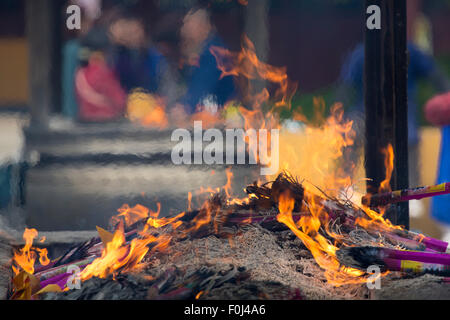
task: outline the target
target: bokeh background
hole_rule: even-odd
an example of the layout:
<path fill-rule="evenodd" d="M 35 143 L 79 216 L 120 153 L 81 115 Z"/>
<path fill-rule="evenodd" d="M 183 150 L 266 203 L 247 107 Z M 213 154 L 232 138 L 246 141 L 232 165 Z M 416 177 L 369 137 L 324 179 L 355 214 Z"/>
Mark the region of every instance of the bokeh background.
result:
<path fill-rule="evenodd" d="M 158 186 L 171 194 L 173 183 L 167 181 L 167 176 L 185 177 L 179 184 L 187 187 L 178 192 L 185 195 L 190 188 L 196 188 L 209 179 L 206 175 L 188 176 L 190 172 L 165 172 L 155 164 L 136 164 L 125 157 L 118 163 L 99 168 L 64 163 L 64 159 L 73 159 L 89 150 L 107 149 L 102 154 L 110 153 L 116 156 L 126 149 L 158 149 L 134 131 L 126 138 L 109 127 L 104 130 L 109 142 L 104 141 L 98 128 L 90 129 L 96 137 L 86 145 L 86 132 L 78 128 L 63 112 L 62 81 L 63 51 L 65 43 L 80 36 L 65 27 L 65 9 L 70 1 L 54 1 L 53 36 L 56 40 L 52 49 L 54 54 L 51 68 L 53 88 L 52 100 L 49 106 L 49 114 L 54 130 L 64 128 L 63 141 L 55 140 L 53 149 L 47 144 L 41 144 L 41 148 L 50 148 L 47 154 L 53 156 L 45 166 L 28 171 L 16 165 L 22 163 L 27 139 L 33 140 L 33 133 L 24 133 L 22 129 L 30 122 L 30 61 L 27 30 L 26 0 L 1 0 L 0 5 L 0 174 L 1 185 L 0 204 L 3 211 L 20 212 L 37 223 L 44 214 L 57 219 L 55 215 L 69 216 L 81 202 L 92 209 L 91 215 L 101 208 L 112 211 L 125 201 L 151 203 L 156 199 L 145 199 L 145 191 Z M 267 62 L 276 66 L 286 66 L 289 77 L 298 83 L 298 91 L 293 101 L 293 107 L 300 106 L 306 115 L 313 115 L 313 97 L 322 96 L 329 107 L 336 99 L 336 90 L 339 86 L 342 67 L 347 57 L 363 38 L 364 28 L 363 0 L 266 0 L 262 9 L 250 1 L 210 0 L 213 21 L 221 38 L 229 49 L 239 51 L 242 34 L 246 33 L 257 45 L 257 53 Z M 168 54 L 174 66 L 180 55 L 177 33 L 187 9 L 197 4 L 197 1 L 153 0 L 116 1 L 106 0 L 100 2 L 98 19 L 106 18 L 107 11 L 118 5 L 125 7 L 141 18 L 153 39 L 167 45 Z M 434 57 L 441 70 L 450 78 L 450 0 L 408 1 L 408 5 L 417 6 L 420 14 L 414 23 L 414 40 L 417 45 Z M 423 109 L 424 103 L 437 92 L 427 79 L 419 82 L 417 93 L 420 133 L 419 155 L 420 185 L 430 185 L 435 183 L 440 145 L 440 129 L 432 126 L 425 120 Z M 435 237 L 441 236 L 436 223 L 430 218 L 428 199 L 412 205 L 412 227 Z M 103 192 L 117 199 L 105 206 L 106 200 L 97 190 L 104 185 Z M 56 203 L 60 197 L 65 198 L 57 205 L 49 206 L 50 201 Z M 20 185 L 24 174 L 27 182 L 26 188 Z M 68 141 L 79 141 L 78 145 L 67 146 Z M 80 194 L 87 190 L 91 187 L 90 196 Z M 40 138 L 50 142 L 54 136 Z M 11 209 L 26 204 L 25 209 Z M 63 189 L 66 197 L 57 194 Z M 218 177 L 217 185 L 224 183 Z M 85 227 L 86 223 L 80 223 L 79 228 Z M 33 158 L 32 151 L 26 155 Z M 124 185 L 129 191 L 123 193 Z M 166 186 L 157 181 L 166 181 Z M 64 152 L 64 144 L 69 150 Z M 353 103 L 349 100 L 347 107 Z"/>

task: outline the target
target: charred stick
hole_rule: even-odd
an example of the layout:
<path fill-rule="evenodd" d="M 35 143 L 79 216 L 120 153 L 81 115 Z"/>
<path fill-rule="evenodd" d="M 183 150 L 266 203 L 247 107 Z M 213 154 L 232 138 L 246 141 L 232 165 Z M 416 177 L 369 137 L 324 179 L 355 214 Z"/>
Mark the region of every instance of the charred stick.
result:
<path fill-rule="evenodd" d="M 240 224 L 249 224 L 267 222 L 276 221 L 278 216 L 274 215 L 261 215 L 243 214 L 245 215 L 234 216 L 227 219 L 227 222 L 231 223 Z M 300 212 L 296 213 L 292 213 L 293 218 L 295 222 L 299 220 L 302 216 L 310 216 L 310 212 Z"/>
<path fill-rule="evenodd" d="M 193 296 L 193 291 L 191 288 L 187 287 L 183 287 L 176 289 L 165 294 L 160 295 L 155 297 L 156 300 L 184 300 L 188 299 Z"/>

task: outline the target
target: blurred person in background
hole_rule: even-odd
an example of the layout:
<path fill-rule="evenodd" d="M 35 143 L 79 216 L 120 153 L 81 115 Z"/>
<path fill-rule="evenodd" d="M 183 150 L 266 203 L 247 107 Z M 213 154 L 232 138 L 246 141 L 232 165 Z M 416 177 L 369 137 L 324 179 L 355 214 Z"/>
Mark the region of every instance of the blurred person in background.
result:
<path fill-rule="evenodd" d="M 95 23 L 101 12 L 101 0 L 72 0 L 68 2 L 67 6 L 76 5 L 80 7 L 81 11 L 81 28 L 78 30 L 72 30 L 69 32 L 75 36 L 75 37 L 65 42 L 62 51 L 62 113 L 66 118 L 75 119 L 78 114 L 78 106 L 75 91 L 75 73 L 79 66 L 78 53 L 80 49 L 80 38 L 86 35 Z M 63 15 L 67 15 L 65 11 Z"/>
<path fill-rule="evenodd" d="M 221 72 L 218 67 L 215 57 L 210 53 L 210 46 L 226 47 L 224 43 L 218 35 L 215 28 L 212 23 L 210 13 L 207 8 L 197 7 L 190 10 L 183 19 L 183 24 L 180 31 L 183 72 L 186 76 L 187 92 L 173 111 L 175 118 L 184 118 L 186 113 L 189 114 L 199 111 L 198 107 L 207 105 L 211 107 L 210 113 L 217 113 L 217 109 L 222 106 L 235 95 L 235 85 L 232 77 L 228 76 L 221 78 Z"/>
<path fill-rule="evenodd" d="M 157 92 L 162 78 L 167 69 L 167 63 L 165 58 L 161 52 L 154 46 L 148 33 L 146 32 L 143 21 L 135 14 L 126 11 L 121 13 L 109 24 L 109 32 L 111 40 L 114 45 L 111 52 L 111 58 L 122 85 L 128 91 L 139 88 L 152 93 Z"/>
<path fill-rule="evenodd" d="M 417 0 L 408 0 L 408 27 L 407 31 L 409 60 L 408 73 L 408 147 L 409 181 L 410 187 L 416 187 L 420 185 L 419 148 L 418 98 L 417 91 L 418 84 L 421 79 L 427 80 L 440 92 L 445 92 L 450 89 L 450 83 L 445 75 L 436 64 L 434 59 L 429 52 L 431 52 L 431 44 L 427 39 L 432 38 L 426 36 L 424 26 L 430 28 L 421 12 L 421 1 Z M 337 93 L 337 99 L 347 105 L 351 105 L 349 115 L 355 122 L 356 127 L 363 127 L 364 111 L 363 84 L 364 62 L 364 44 L 360 43 L 355 49 L 347 58 L 344 63 L 341 71 L 340 82 Z M 411 216 L 418 217 L 423 213 L 424 209 L 421 202 L 411 202 L 410 208 Z M 415 42 L 416 39 L 420 39 L 421 46 L 419 47 Z M 349 97 L 355 97 L 353 103 L 349 102 Z M 357 145 L 362 146 L 363 143 L 361 139 Z"/>
<path fill-rule="evenodd" d="M 427 102 L 425 109 L 425 114 L 428 121 L 433 124 L 442 128 L 442 135 L 440 155 L 437 184 L 448 182 L 450 182 L 450 91 L 448 93 L 436 96 Z M 443 234 L 443 240 L 450 243 L 450 195 L 445 195 L 432 198 L 431 216 L 441 223 L 441 227 Z"/>
<path fill-rule="evenodd" d="M 181 99 L 185 92 L 182 81 L 182 77 L 179 66 L 180 56 L 180 52 L 179 48 L 180 38 L 179 32 L 181 24 L 180 18 L 178 12 L 169 12 L 161 16 L 154 28 L 152 35 L 154 46 L 164 57 L 166 63 L 164 63 L 164 69 L 161 73 L 160 82 L 158 88 L 158 95 L 164 98 L 166 105 L 172 106 Z"/>
<path fill-rule="evenodd" d="M 106 30 L 98 25 L 90 31 L 81 41 L 80 57 L 81 67 L 77 70 L 75 78 L 75 89 L 79 104 L 78 119 L 83 122 L 97 122 L 114 121 L 123 118 L 126 102 L 126 94 L 112 66 L 107 63 L 107 54 L 110 44 Z"/>

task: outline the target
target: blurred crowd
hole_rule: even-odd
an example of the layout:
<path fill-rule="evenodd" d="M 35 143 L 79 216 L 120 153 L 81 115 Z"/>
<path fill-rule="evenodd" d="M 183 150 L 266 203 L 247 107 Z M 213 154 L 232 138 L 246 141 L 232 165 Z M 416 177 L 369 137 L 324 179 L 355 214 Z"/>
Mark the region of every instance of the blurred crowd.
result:
<path fill-rule="evenodd" d="M 63 115 L 81 122 L 95 122 L 116 121 L 122 119 L 126 112 L 127 98 L 131 92 L 138 90 L 152 95 L 166 107 L 172 121 L 176 122 L 197 111 L 203 100 L 213 100 L 215 106 L 220 106 L 237 94 L 232 77 L 221 77 L 221 73 L 216 64 L 216 60 L 209 50 L 212 45 L 225 47 L 211 20 L 207 7 L 195 7 L 186 12 L 180 24 L 174 17 L 169 16 L 164 20 L 165 26 L 155 35 L 137 13 L 123 7 L 115 6 L 103 12 L 99 6 L 95 9 L 92 1 L 71 1 L 82 9 L 82 24 L 76 38 L 70 40 L 65 43 L 63 53 Z"/>
<path fill-rule="evenodd" d="M 169 15 L 161 19 L 163 25 L 156 31 L 151 29 L 138 13 L 124 7 L 116 6 L 106 9 L 100 7 L 101 1 L 71 0 L 73 4 L 79 5 L 82 10 L 82 25 L 76 37 L 65 43 L 63 54 L 63 114 L 76 121 L 89 122 L 119 121 L 134 110 L 126 110 L 132 92 L 137 92 L 151 96 L 151 105 L 165 106 L 160 113 L 168 116 L 171 124 L 176 125 L 203 108 L 208 108 L 208 112 L 216 112 L 228 101 L 239 96 L 239 90 L 231 76 L 222 77 L 215 58 L 209 50 L 211 46 L 226 48 L 215 27 L 208 8 L 199 6 L 186 11 L 182 19 Z M 450 83 L 444 72 L 439 68 L 432 55 L 432 48 L 430 26 L 420 8 L 420 1 L 408 1 L 408 45 L 409 57 L 408 80 L 408 132 L 410 179 L 410 186 L 420 185 L 418 158 L 419 135 L 417 90 L 419 81 L 425 80 L 431 83 L 439 94 L 427 103 L 425 113 L 429 122 L 442 128 L 442 137 L 438 183 L 450 181 L 450 93 Z M 360 43 L 343 63 L 336 99 L 351 107 L 349 117 L 353 118 L 356 125 L 364 117 L 363 90 L 364 46 Z M 432 216 L 442 223 L 446 239 L 450 241 L 450 196 L 441 196 L 433 200 Z M 423 211 L 418 202 L 411 205 L 411 213 Z M 356 97 L 355 101 L 349 102 L 347 97 Z"/>

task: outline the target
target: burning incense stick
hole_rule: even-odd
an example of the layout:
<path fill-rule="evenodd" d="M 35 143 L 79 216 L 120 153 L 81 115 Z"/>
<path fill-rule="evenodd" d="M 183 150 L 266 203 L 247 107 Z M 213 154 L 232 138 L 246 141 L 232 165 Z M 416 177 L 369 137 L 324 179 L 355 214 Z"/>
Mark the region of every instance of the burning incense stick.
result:
<path fill-rule="evenodd" d="M 450 254 L 450 244 L 441 240 L 436 239 L 419 234 L 416 233 L 411 231 L 405 230 L 396 230 L 394 231 L 398 236 L 402 237 L 419 242 L 423 244 L 429 249 L 439 252 Z"/>
<path fill-rule="evenodd" d="M 445 265 L 450 265 L 450 255 L 445 254 L 425 252 L 405 251 L 398 250 L 385 248 L 376 248 L 376 252 L 373 253 L 376 254 L 380 257 L 396 259 L 403 260 L 408 260 L 421 262 L 428 263 L 433 263 Z"/>
<path fill-rule="evenodd" d="M 443 183 L 438 185 L 411 189 L 407 189 L 390 192 L 381 194 L 367 195 L 362 198 L 362 204 L 368 206 L 373 207 L 377 207 L 404 201 L 417 200 L 428 197 L 432 197 L 446 194 L 450 194 L 450 182 L 448 183 Z"/>
<path fill-rule="evenodd" d="M 406 260 L 401 260 L 386 258 L 384 261 L 385 265 L 384 267 L 386 270 L 395 271 L 417 273 L 427 273 L 436 275 L 441 276 L 450 276 L 450 266 L 448 265 L 437 264 L 420 262 L 416 261 Z"/>
<path fill-rule="evenodd" d="M 84 266 L 94 261 L 97 257 L 98 256 L 92 256 L 85 259 L 81 260 L 77 262 L 73 262 L 62 266 L 53 268 L 42 272 L 35 275 L 42 281 L 52 278 L 61 274 L 66 274 L 69 267 L 74 265 L 79 267 Z"/>
<path fill-rule="evenodd" d="M 436 252 L 435 250 L 429 249 L 426 245 L 415 240 L 410 239 L 399 236 L 399 235 L 386 232 L 386 233 L 382 235 L 394 244 L 398 244 L 403 246 L 405 250 L 416 251 L 421 251 Z"/>
<path fill-rule="evenodd" d="M 450 265 L 450 255 L 446 254 L 426 252 L 408 251 L 397 250 L 388 248 L 376 247 L 350 247 L 348 248 L 344 248 L 347 252 L 349 254 L 353 257 L 365 257 L 372 261 L 373 260 L 383 260 L 387 258 L 393 259 L 404 260 L 408 260 L 421 262 L 428 263 L 433 263 L 445 265 Z"/>

